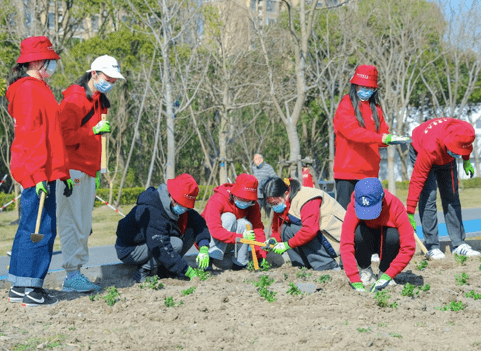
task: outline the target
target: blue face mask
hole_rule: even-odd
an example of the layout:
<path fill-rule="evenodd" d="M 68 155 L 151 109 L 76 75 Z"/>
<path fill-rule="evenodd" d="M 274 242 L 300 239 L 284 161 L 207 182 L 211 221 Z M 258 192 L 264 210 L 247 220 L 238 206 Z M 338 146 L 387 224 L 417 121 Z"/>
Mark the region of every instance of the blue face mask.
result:
<path fill-rule="evenodd" d="M 447 149 L 447 153 L 454 158 L 461 158 L 462 156 L 463 155 L 458 155 L 448 150 Z"/>
<path fill-rule="evenodd" d="M 286 205 L 283 201 L 282 203 L 276 205 L 272 207 L 273 211 L 277 213 L 283 213 L 286 207 Z"/>
<path fill-rule="evenodd" d="M 360 87 L 357 93 L 359 97 L 362 101 L 367 101 L 373 94 L 375 90 L 370 88 Z"/>
<path fill-rule="evenodd" d="M 174 213 L 175 214 L 179 216 L 183 214 L 183 213 L 187 211 L 187 208 L 184 207 L 178 204 L 177 204 L 173 206 L 172 205 L 172 209 Z"/>
<path fill-rule="evenodd" d="M 105 94 L 109 92 L 113 88 L 113 84 L 106 81 L 99 77 L 99 81 L 97 82 L 94 81 L 94 85 L 96 89 L 100 92 Z"/>
<path fill-rule="evenodd" d="M 245 209 L 253 205 L 253 202 L 246 202 L 238 200 L 235 200 L 235 204 L 238 208 L 243 209 Z"/>

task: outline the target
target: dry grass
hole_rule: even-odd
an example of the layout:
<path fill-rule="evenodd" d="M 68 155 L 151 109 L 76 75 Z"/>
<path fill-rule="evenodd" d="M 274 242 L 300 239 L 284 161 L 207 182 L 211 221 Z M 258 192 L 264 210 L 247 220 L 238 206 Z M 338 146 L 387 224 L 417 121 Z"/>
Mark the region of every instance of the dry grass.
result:
<path fill-rule="evenodd" d="M 118 221 L 123 217 L 107 206 L 103 206 L 94 209 L 93 216 L 93 233 L 89 239 L 89 246 L 94 247 L 98 246 L 113 245 L 117 236 L 115 234 Z M 16 211 L 0 212 L 0 256 L 5 256 L 7 251 L 10 251 L 17 228 L 17 226 L 12 226 L 9 224 L 17 218 Z M 463 208 L 471 208 L 480 206 L 481 188 L 469 188 L 471 189 L 460 190 L 460 199 Z M 398 190 L 396 194 L 404 204 L 406 202 L 407 194 L 407 190 Z M 133 205 L 126 205 L 118 209 L 126 215 L 133 207 Z M 57 236 L 53 250 L 60 250 L 60 242 Z M 439 194 L 438 192 L 438 209 L 442 209 Z M 267 225 L 267 219 L 263 216 L 264 225 Z M 202 210 L 196 209 L 200 212 Z"/>

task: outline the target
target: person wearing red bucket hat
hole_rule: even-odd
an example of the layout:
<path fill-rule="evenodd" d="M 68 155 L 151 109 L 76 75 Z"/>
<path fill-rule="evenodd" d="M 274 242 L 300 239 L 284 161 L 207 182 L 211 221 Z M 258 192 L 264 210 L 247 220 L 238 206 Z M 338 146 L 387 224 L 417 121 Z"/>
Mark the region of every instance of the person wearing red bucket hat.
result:
<path fill-rule="evenodd" d="M 21 184 L 24 189 L 21 199 L 22 214 L 13 245 L 9 271 L 7 278 L 12 284 L 9 294 L 9 302 L 21 302 L 26 307 L 57 304 L 58 299 L 47 294 L 42 288 L 51 260 L 56 231 L 56 180 L 62 180 L 66 186 L 64 193 L 58 196 L 71 196 L 73 185 L 68 170 L 65 148 L 58 121 L 58 104 L 50 88 L 44 80 L 54 73 L 58 57 L 49 39 L 43 36 L 27 38 L 21 42 L 21 53 L 12 71 L 6 96 L 9 103 L 8 112 L 14 120 L 15 136 L 11 148 L 11 172 L 14 179 Z M 42 192 L 48 195 L 45 200 L 40 225 L 39 233 L 43 234 L 42 241 L 35 243 L 31 239 L 31 233 L 35 233 L 36 221 Z"/>
<path fill-rule="evenodd" d="M 107 90 L 102 87 L 107 84 L 111 88 L 117 79 L 125 79 L 120 73 L 120 68 L 115 58 L 105 55 L 94 60 L 91 66 L 92 70 L 88 71 L 73 84 L 63 92 L 63 99 L 60 105 L 59 114 L 62 133 L 65 143 L 69 162 L 70 174 L 75 181 L 72 197 L 66 198 L 58 196 L 64 189 L 64 184 L 57 182 L 57 212 L 59 236 L 62 248 L 63 262 L 62 266 L 66 271 L 66 277 L 61 290 L 69 292 L 87 292 L 100 290 L 100 286 L 94 284 L 86 277 L 80 273 L 81 267 L 88 263 L 88 241 L 92 226 L 92 205 L 95 200 L 95 194 L 100 184 L 101 154 L 101 145 L 102 135 L 110 132 L 110 122 L 102 120 L 102 115 L 107 114 L 110 103 L 106 95 Z"/>
<path fill-rule="evenodd" d="M 239 270 L 245 268 L 249 260 L 248 253 L 248 245 L 242 243 L 238 248 L 237 257 L 233 256 L 228 258 L 238 237 L 264 242 L 265 238 L 264 228 L 261 219 L 260 207 L 257 202 L 258 198 L 257 192 L 258 182 L 254 176 L 246 174 L 240 174 L 236 179 L 234 184 L 226 183 L 214 189 L 214 195 L 210 197 L 202 214 L 205 219 L 211 235 L 211 239 L 209 251 L 212 262 L 217 266 L 223 268 L 231 268 L 235 270 Z M 256 247 L 256 254 L 264 259 L 267 253 L 258 247 Z M 251 230 L 247 230 L 247 225 L 251 225 Z"/>
<path fill-rule="evenodd" d="M 357 181 L 369 177 L 378 177 L 380 165 L 380 157 L 379 148 L 398 143 L 407 143 L 411 140 L 407 137 L 402 137 L 389 134 L 389 130 L 383 116 L 378 90 L 378 72 L 375 66 L 369 65 L 359 65 L 350 81 L 351 85 L 349 93 L 343 97 L 336 111 L 334 119 L 335 145 L 334 170 L 334 177 L 336 184 L 336 200 L 346 209 L 350 201 L 352 192 Z"/>
<path fill-rule="evenodd" d="M 407 200 L 407 210 L 412 226 L 416 231 L 416 223 L 413 216 L 419 201 L 419 211 L 426 248 L 428 249 L 427 258 L 440 259 L 446 257 L 440 249 L 437 221 L 436 192 L 438 187 L 441 196 L 446 226 L 451 242 L 453 254 L 468 256 L 479 256 L 481 253 L 472 249 L 465 241 L 465 231 L 462 219 L 461 207 L 458 188 L 457 158 L 462 158 L 465 172 L 472 177 L 474 173 L 474 169 L 469 160 L 475 138 L 474 128 L 467 122 L 452 118 L 436 118 L 423 123 L 412 131 L 412 143 L 410 147 L 409 154 L 413 167 Z"/>
<path fill-rule="evenodd" d="M 195 180 L 190 174 L 182 174 L 173 179 L 169 179 L 166 184 L 161 184 L 158 188 L 150 187 L 139 195 L 136 205 L 125 218 L 119 221 L 117 229 L 117 238 L 115 246 L 118 258 L 126 264 L 138 265 L 138 269 L 132 278 L 138 282 L 144 281 L 147 277 L 157 275 L 162 278 L 184 276 L 193 279 L 197 276 L 195 271 L 183 257 L 194 244 L 200 249 L 196 261 L 199 268 L 204 269 L 209 266 L 209 256 L 208 251 L 210 236 L 205 220 L 194 208 L 199 189 Z"/>

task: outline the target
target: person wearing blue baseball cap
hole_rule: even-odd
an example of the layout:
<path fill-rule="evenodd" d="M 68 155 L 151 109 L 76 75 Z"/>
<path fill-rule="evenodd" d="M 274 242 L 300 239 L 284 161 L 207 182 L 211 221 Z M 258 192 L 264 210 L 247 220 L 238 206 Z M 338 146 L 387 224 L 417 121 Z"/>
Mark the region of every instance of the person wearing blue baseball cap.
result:
<path fill-rule="evenodd" d="M 403 270 L 413 257 L 415 250 L 414 232 L 409 220 L 405 207 L 398 198 L 383 188 L 379 178 L 366 178 L 357 182 L 345 215 L 341 233 L 340 252 L 346 274 L 353 288 L 357 291 L 366 291 L 363 284 L 372 284 L 370 291 L 375 292 L 381 290 L 387 286 L 394 283 L 393 278 Z M 371 267 L 371 255 L 376 253 L 380 255 L 379 273 L 376 279 Z"/>

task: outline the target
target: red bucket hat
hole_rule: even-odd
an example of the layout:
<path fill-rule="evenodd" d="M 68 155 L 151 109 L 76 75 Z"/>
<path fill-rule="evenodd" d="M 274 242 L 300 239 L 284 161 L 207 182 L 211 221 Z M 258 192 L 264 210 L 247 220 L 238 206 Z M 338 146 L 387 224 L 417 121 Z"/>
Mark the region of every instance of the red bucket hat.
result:
<path fill-rule="evenodd" d="M 444 140 L 445 145 L 449 151 L 459 155 L 468 155 L 472 152 L 473 148 L 473 144 L 475 137 L 475 131 L 471 124 L 465 121 L 453 120 L 450 126 L 448 126 L 447 131 L 448 133 Z"/>
<path fill-rule="evenodd" d="M 21 43 L 21 53 L 19 57 L 16 62 L 19 63 L 25 63 L 40 60 L 59 60 L 60 58 L 58 54 L 54 51 L 53 46 L 49 39 L 44 36 L 35 36 L 24 39 Z"/>
<path fill-rule="evenodd" d="M 257 201 L 258 199 L 257 195 L 258 181 L 253 175 L 245 174 L 240 174 L 236 179 L 236 181 L 230 191 L 233 195 L 246 200 Z"/>
<path fill-rule="evenodd" d="M 167 180 L 167 189 L 169 193 L 176 202 L 182 206 L 188 208 L 194 208 L 195 204 L 196 198 L 199 192 L 199 188 L 195 180 L 191 175 L 187 174 L 182 174 L 173 179 Z"/>
<path fill-rule="evenodd" d="M 363 86 L 374 88 L 378 88 L 378 72 L 376 67 L 371 65 L 361 65 L 356 68 L 355 73 L 350 81 L 351 83 Z"/>

